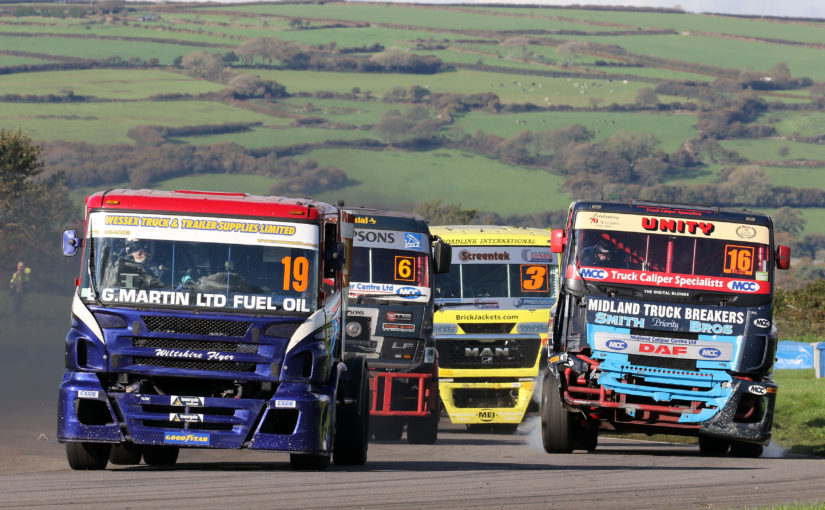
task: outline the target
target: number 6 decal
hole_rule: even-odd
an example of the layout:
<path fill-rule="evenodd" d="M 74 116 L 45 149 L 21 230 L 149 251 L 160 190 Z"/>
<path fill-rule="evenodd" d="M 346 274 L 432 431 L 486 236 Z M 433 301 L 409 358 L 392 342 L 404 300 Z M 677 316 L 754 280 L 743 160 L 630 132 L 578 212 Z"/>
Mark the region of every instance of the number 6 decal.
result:
<path fill-rule="evenodd" d="M 415 281 L 415 274 L 416 266 L 414 257 L 400 256 L 395 256 L 395 272 L 394 279 L 398 281 Z"/>

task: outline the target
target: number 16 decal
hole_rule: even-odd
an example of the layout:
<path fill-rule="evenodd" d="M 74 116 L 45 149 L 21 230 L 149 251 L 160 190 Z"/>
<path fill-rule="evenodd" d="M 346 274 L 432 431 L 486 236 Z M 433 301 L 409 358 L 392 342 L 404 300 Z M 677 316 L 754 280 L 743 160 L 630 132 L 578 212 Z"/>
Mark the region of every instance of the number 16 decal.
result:
<path fill-rule="evenodd" d="M 415 257 L 399 256 L 395 256 L 395 272 L 394 279 L 398 281 L 415 281 L 416 262 Z"/>
<path fill-rule="evenodd" d="M 546 292 L 549 290 L 548 269 L 547 265 L 520 265 L 521 279 L 521 290 L 525 292 Z"/>

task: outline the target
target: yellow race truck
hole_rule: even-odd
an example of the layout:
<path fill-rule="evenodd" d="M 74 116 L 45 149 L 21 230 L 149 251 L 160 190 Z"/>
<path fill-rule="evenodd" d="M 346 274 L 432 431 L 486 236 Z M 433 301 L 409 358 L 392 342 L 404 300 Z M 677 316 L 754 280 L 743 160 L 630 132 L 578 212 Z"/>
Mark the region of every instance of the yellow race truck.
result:
<path fill-rule="evenodd" d="M 470 428 L 484 425 L 503 430 L 515 430 L 524 418 L 536 387 L 541 355 L 546 345 L 551 308 L 556 302 L 559 257 L 551 251 L 551 231 L 546 229 L 500 226 L 430 226 L 431 233 L 453 246 L 450 272 L 435 275 L 435 297 L 437 310 L 434 316 L 434 331 L 439 359 L 439 389 L 444 406 L 452 422 L 465 424 Z"/>

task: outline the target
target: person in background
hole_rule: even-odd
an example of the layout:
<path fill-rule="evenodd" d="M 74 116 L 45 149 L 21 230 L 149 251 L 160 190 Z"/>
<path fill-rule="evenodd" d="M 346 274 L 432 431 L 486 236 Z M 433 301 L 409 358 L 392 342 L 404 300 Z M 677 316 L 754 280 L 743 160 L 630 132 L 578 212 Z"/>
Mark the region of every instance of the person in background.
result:
<path fill-rule="evenodd" d="M 19 313 L 21 309 L 23 297 L 28 288 L 30 279 L 31 269 L 25 266 L 24 262 L 20 261 L 17 266 L 17 270 L 12 275 L 10 282 L 10 291 L 12 302 L 13 313 Z"/>

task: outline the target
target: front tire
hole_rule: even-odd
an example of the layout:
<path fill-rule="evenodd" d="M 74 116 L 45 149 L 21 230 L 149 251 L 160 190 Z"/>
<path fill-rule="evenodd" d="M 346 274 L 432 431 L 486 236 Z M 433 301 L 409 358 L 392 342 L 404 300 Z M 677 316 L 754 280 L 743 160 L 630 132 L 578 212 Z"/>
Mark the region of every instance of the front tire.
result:
<path fill-rule="evenodd" d="M 65 445 L 68 463 L 73 470 L 101 470 L 105 469 L 108 463 L 111 449 L 111 444 L 105 443 L 79 442 L 69 442 Z"/>
<path fill-rule="evenodd" d="M 715 457 L 726 455 L 732 443 L 728 440 L 710 436 L 699 435 L 699 443 L 700 453 L 702 456 Z"/>
<path fill-rule="evenodd" d="M 290 454 L 290 463 L 293 469 L 298 470 L 302 470 L 323 471 L 329 466 L 330 460 L 329 454 L 316 455 L 310 454 Z"/>
<path fill-rule="evenodd" d="M 547 453 L 571 453 L 574 448 L 573 420 L 574 416 L 566 410 L 563 406 L 559 389 L 559 383 L 557 377 L 548 369 L 544 377 L 542 389 L 542 404 L 541 408 L 542 428 L 542 440 L 544 448 Z"/>
<path fill-rule="evenodd" d="M 438 436 L 438 430 L 440 418 L 440 414 L 433 411 L 430 416 L 422 417 L 410 418 L 407 427 L 407 439 L 409 444 L 435 444 Z"/>
<path fill-rule="evenodd" d="M 125 442 L 112 446 L 109 456 L 109 461 L 114 465 L 135 465 L 140 464 L 143 452 L 142 447 L 131 442 Z"/>
<path fill-rule="evenodd" d="M 368 450 L 370 397 L 368 372 L 364 358 L 358 357 L 346 360 L 347 371 L 344 386 L 339 389 L 341 399 L 336 404 L 336 431 L 333 449 L 333 462 L 337 465 L 362 465 L 366 463 Z M 346 400 L 354 400 L 353 404 L 345 404 Z"/>
<path fill-rule="evenodd" d="M 176 464 L 179 453 L 179 447 L 175 446 L 161 445 L 148 445 L 143 447 L 143 458 L 147 465 L 154 466 L 172 466 Z"/>
<path fill-rule="evenodd" d="M 761 456 L 764 449 L 762 445 L 751 443 L 734 441 L 731 443 L 730 452 L 731 456 L 741 458 L 757 458 Z"/>

